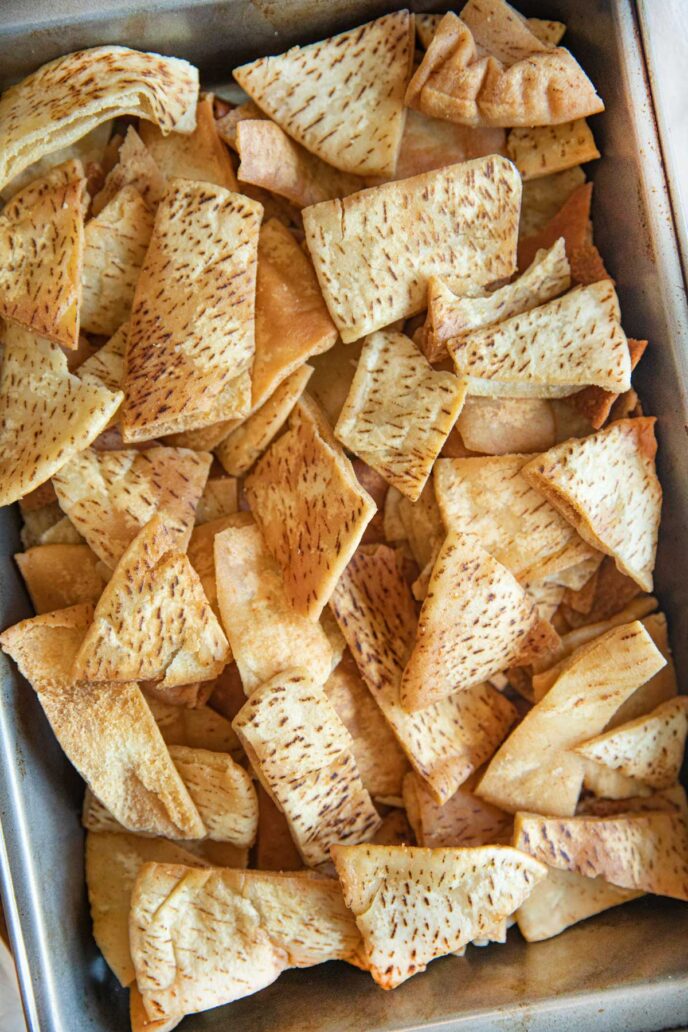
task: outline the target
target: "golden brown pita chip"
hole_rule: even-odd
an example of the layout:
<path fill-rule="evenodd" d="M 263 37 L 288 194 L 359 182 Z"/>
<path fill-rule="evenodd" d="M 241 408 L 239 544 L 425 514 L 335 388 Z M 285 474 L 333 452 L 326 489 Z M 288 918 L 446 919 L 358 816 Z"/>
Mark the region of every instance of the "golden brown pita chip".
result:
<path fill-rule="evenodd" d="M 602 388 L 592 386 L 571 396 L 571 404 L 583 415 L 587 418 L 594 429 L 600 429 L 608 419 L 616 400 L 620 397 L 619 393 L 603 390 Z M 628 338 L 628 342 L 631 370 L 635 369 L 648 345 L 648 341 Z"/>
<path fill-rule="evenodd" d="M 216 126 L 221 139 L 235 151 L 237 151 L 237 131 L 239 122 L 246 120 L 252 120 L 267 119 L 267 117 L 253 101 L 248 100 L 243 103 L 231 108 L 223 114 L 216 118 Z"/>
<path fill-rule="evenodd" d="M 27 513 L 47 507 L 56 502 L 57 498 L 51 481 L 48 481 L 35 489 L 29 492 L 19 500 L 19 504 L 22 518 L 26 518 Z"/>
<path fill-rule="evenodd" d="M 306 240 L 329 311 L 345 343 L 424 310 L 429 277 L 439 276 L 458 294 L 511 275 L 515 268 L 514 251 L 522 184 L 514 166 L 497 154 L 362 191 L 341 200 L 330 200 L 303 210 Z"/>
<path fill-rule="evenodd" d="M 27 185 L 40 179 L 58 166 L 80 162 L 87 180 L 87 191 L 91 193 L 91 169 L 101 170 L 113 125 L 108 122 L 100 125 L 90 132 L 67 146 L 51 152 L 27 167 L 0 191 L 0 199 L 6 204 Z"/>
<path fill-rule="evenodd" d="M 125 374 L 125 353 L 128 328 L 128 323 L 123 323 L 107 342 L 86 359 L 79 368 L 79 376 L 82 377 L 86 374 L 93 377 L 110 390 L 117 391 L 121 388 Z"/>
<path fill-rule="evenodd" d="M 80 646 L 74 669 L 77 676 L 96 681 L 154 681 L 168 687 L 212 679 L 223 669 L 228 657 L 227 641 L 203 592 L 198 576 L 186 556 L 179 551 L 174 535 L 166 528 L 164 517 L 157 513 L 131 543 L 125 551 L 96 607 L 93 623 Z"/>
<path fill-rule="evenodd" d="M 129 126 L 119 149 L 117 162 L 107 175 L 102 188 L 92 200 L 92 215 L 97 216 L 119 191 L 128 185 L 135 188 L 151 211 L 155 211 L 164 193 L 165 187 L 165 178 L 152 156 L 133 126 Z"/>
<path fill-rule="evenodd" d="M 217 521 L 227 516 L 235 514 L 238 508 L 238 483 L 234 477 L 209 477 L 196 507 L 195 526 Z"/>
<path fill-rule="evenodd" d="M 521 237 L 526 238 L 534 236 L 540 232 L 562 207 L 577 187 L 585 183 L 585 174 L 579 165 L 538 179 L 531 179 L 523 183 L 521 214 L 519 232 Z"/>
<path fill-rule="evenodd" d="M 164 135 L 155 124 L 140 122 L 139 131 L 142 142 L 165 179 L 180 178 L 203 181 L 233 191 L 238 191 L 238 184 L 228 152 L 218 134 L 213 113 L 213 94 L 205 94 L 198 102 L 196 110 L 196 127 L 190 134 L 173 133 Z"/>
<path fill-rule="evenodd" d="M 529 897 L 522 903 L 517 913 L 517 919 L 519 930 L 527 942 L 541 941 L 560 934 L 566 928 L 592 916 L 641 896 L 643 891 L 619 888 L 599 877 L 591 878 L 572 872 L 549 867 L 546 877 L 536 885 Z"/>
<path fill-rule="evenodd" d="M 200 814 L 206 829 L 208 838 L 221 842 L 228 842 L 239 847 L 250 847 L 255 840 L 258 820 L 258 802 L 250 775 L 229 754 L 179 745 L 169 745 L 170 755 Z"/>
<path fill-rule="evenodd" d="M 400 180 L 449 165 L 493 154 L 503 154 L 505 150 L 505 135 L 502 128 L 475 128 L 458 125 L 441 119 L 431 118 L 419 112 L 408 109 L 394 180 Z"/>
<path fill-rule="evenodd" d="M 557 173 L 600 157 L 591 131 L 585 119 L 581 119 L 556 125 L 511 129 L 507 139 L 507 153 L 518 169 L 523 179 L 527 180 Z"/>
<path fill-rule="evenodd" d="M 535 18 L 526 19 L 529 30 L 542 42 L 555 46 L 562 38 L 567 27 L 560 22 Z M 439 14 L 416 14 L 415 19 L 417 37 L 424 49 L 428 47 L 437 28 L 442 19 L 443 15 Z"/>
<path fill-rule="evenodd" d="M 382 988 L 391 989 L 425 968 L 434 958 L 456 951 L 474 939 L 484 937 L 497 923 L 515 911 L 546 873 L 546 867 L 509 846 L 488 846 L 471 849 L 426 849 L 413 847 L 360 845 L 334 847 L 332 852 L 347 906 L 352 910 L 363 939 L 366 960 L 373 978 Z"/>
<path fill-rule="evenodd" d="M 575 814 L 579 815 L 606 816 L 613 816 L 624 813 L 657 811 L 668 812 L 688 812 L 688 801 L 685 788 L 680 785 L 675 785 L 668 789 L 643 796 L 618 800 L 605 799 L 588 796 L 580 800 Z"/>
<path fill-rule="evenodd" d="M 421 13 L 415 15 L 415 26 L 417 42 L 425 49 L 427 49 L 442 18 L 442 14 L 425 14 Z"/>
<path fill-rule="evenodd" d="M 431 848 L 454 846 L 472 847 L 500 843 L 510 843 L 513 821 L 512 816 L 482 800 L 473 791 L 480 774 L 474 775 L 466 782 L 442 805 L 438 805 L 417 774 L 410 773 L 404 779 L 403 794 L 404 802 L 419 845 Z"/>
<path fill-rule="evenodd" d="M 9 504 L 46 481 L 77 453 L 88 446 L 107 425 L 123 398 L 122 392 L 112 392 L 86 373 L 81 377 L 68 373 L 66 356 L 57 344 L 35 337 L 22 328 L 8 324 L 5 330 L 5 343 L 0 382 L 0 407 L 4 411 L 0 432 L 0 506 Z"/>
<path fill-rule="evenodd" d="M 254 866 L 260 870 L 291 871 L 303 869 L 303 862 L 291 836 L 288 823 L 285 817 L 259 782 L 257 788 L 259 807 L 258 834 L 254 860 Z"/>
<path fill-rule="evenodd" d="M 241 754 L 241 747 L 228 719 L 208 706 L 204 705 L 197 708 L 190 708 L 174 705 L 159 701 L 146 692 L 145 697 L 165 742 L 168 746 L 179 745 L 191 748 L 230 753 L 236 758 Z"/>
<path fill-rule="evenodd" d="M 144 698 L 136 685 L 102 685 L 78 680 L 73 673 L 74 660 L 93 615 L 93 606 L 82 605 L 26 620 L 3 632 L 0 643 L 35 689 L 56 736 L 67 756 L 98 797 L 122 825 L 129 830 L 180 838 L 198 838 L 205 834 L 203 823 L 174 765 Z"/>
<path fill-rule="evenodd" d="M 255 103 L 295 140 L 324 161 L 343 171 L 360 175 L 394 175 L 405 117 L 404 95 L 413 60 L 413 20 L 408 11 L 398 11 L 354 29 L 305 47 L 294 47 L 284 54 L 262 58 L 234 70 L 234 77 Z"/>
<path fill-rule="evenodd" d="M 590 233 L 590 212 L 593 187 L 592 183 L 581 183 L 570 194 L 562 205 L 550 219 L 535 235 L 521 236 L 518 243 L 518 268 L 524 269 L 531 264 L 538 250 L 551 247 L 559 238 L 564 237 L 567 256 L 570 263 L 576 252 L 588 242 Z"/>
<path fill-rule="evenodd" d="M 14 556 L 27 588 L 36 614 L 46 613 L 85 602 L 95 603 L 101 594 L 106 582 L 98 567 L 97 557 L 87 545 L 49 544 L 35 547 Z"/>
<path fill-rule="evenodd" d="M 253 522 L 249 512 L 234 512 L 195 526 L 190 539 L 187 552 L 189 561 L 198 575 L 205 595 L 221 625 L 220 609 L 218 604 L 214 547 L 215 536 L 229 527 L 242 527 Z"/>
<path fill-rule="evenodd" d="M 523 470 L 523 476 L 567 518 L 589 544 L 613 557 L 619 570 L 629 576 L 645 591 L 651 591 L 662 496 L 655 469 L 656 443 L 654 433 L 655 418 L 644 417 L 617 421 L 601 431 L 582 439 L 574 439 L 557 446 L 530 462 Z"/>
<path fill-rule="evenodd" d="M 255 285 L 258 233 L 263 208 L 246 198 L 210 184 L 172 178 L 158 209 L 153 234 L 137 284 L 129 327 L 126 360 L 125 401 L 122 411 L 123 437 L 129 442 L 203 426 L 225 419 L 246 415 L 250 407 L 250 371 L 255 348 Z"/>
<path fill-rule="evenodd" d="M 108 567 L 114 569 L 131 542 L 156 513 L 160 513 L 177 551 L 186 551 L 193 527 L 196 508 L 206 481 L 211 462 L 211 455 L 180 449 L 154 447 L 144 451 L 130 450 L 99 452 L 87 448 L 65 464 L 52 478 L 60 505 L 93 550 Z"/>
<path fill-rule="evenodd" d="M 382 822 L 377 832 L 371 840 L 372 844 L 384 846 L 415 845 L 415 838 L 405 812 L 400 809 L 393 809 L 382 818 Z"/>

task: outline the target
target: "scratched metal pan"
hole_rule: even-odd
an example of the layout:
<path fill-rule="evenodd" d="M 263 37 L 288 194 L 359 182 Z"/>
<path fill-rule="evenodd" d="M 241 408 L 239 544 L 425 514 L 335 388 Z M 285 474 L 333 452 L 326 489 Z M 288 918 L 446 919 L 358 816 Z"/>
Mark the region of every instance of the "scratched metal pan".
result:
<path fill-rule="evenodd" d="M 603 1032 L 646 1032 L 688 1025 L 688 907 L 667 900 L 643 899 L 578 925 L 550 942 L 526 945 L 513 930 L 506 945 L 468 951 L 464 958 L 444 958 L 391 994 L 383 992 L 365 975 L 340 963 L 287 974 L 258 995 L 184 1020 L 183 1032 L 386 1032 L 393 1030 L 561 1032 L 594 1028 Z M 566 42 L 596 84 L 608 107 L 593 123 L 604 161 L 594 167 L 596 239 L 616 281 L 628 335 L 651 340 L 637 378 L 645 409 L 659 417 L 659 469 L 666 495 L 657 571 L 657 591 L 668 616 L 681 684 L 688 673 L 688 566 L 684 541 L 688 525 L 687 370 L 688 329 L 683 282 L 632 0 L 520 0 L 523 13 L 561 19 L 568 24 Z M 83 786 L 57 746 L 32 690 L 2 656 L 0 668 L 0 852 L 4 902 L 31 1032 L 119 1032 L 128 1028 L 127 993 L 117 987 L 92 941 L 83 873 L 83 835 L 78 821 Z M 232 67 L 244 60 L 347 28 L 401 5 L 380 0 L 124 0 L 94 4 L 87 0 L 4 0 L 0 5 L 0 86 L 5 87 L 51 58 L 78 48 L 109 42 L 183 56 L 198 64 L 205 82 L 228 81 Z M 30 605 L 11 558 L 19 546 L 18 515 L 15 507 L 0 512 L 0 627 L 30 615 Z M 442 9 L 442 3 L 418 2 L 416 10 Z"/>

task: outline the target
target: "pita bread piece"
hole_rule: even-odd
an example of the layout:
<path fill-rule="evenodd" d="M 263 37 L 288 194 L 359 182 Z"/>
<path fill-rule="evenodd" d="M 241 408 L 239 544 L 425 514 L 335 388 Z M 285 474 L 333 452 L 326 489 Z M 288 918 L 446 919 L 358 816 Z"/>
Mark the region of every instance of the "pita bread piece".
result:
<path fill-rule="evenodd" d="M 574 283 L 582 282 L 587 283 L 596 282 L 608 275 L 602 266 L 595 276 L 578 279 L 581 261 L 585 272 L 589 266 L 592 254 L 597 252 L 590 243 L 592 227 L 590 216 L 593 184 L 584 182 L 573 190 L 561 206 L 545 225 L 533 236 L 521 235 L 518 245 L 518 265 L 520 269 L 526 268 L 532 261 L 537 251 L 542 248 L 549 248 L 560 237 L 564 238 Z"/>
<path fill-rule="evenodd" d="M 589 161 L 600 158 L 592 133 L 585 119 L 576 120 L 557 125 L 512 129 L 507 138 L 507 153 L 518 169 L 524 181 L 560 172 L 575 166 L 579 166 Z"/>
<path fill-rule="evenodd" d="M 487 398 L 467 397 L 457 422 L 456 427 L 466 448 L 473 452 L 488 455 L 505 455 L 511 453 L 532 453 L 546 450 L 557 442 L 555 418 L 550 401 L 545 399 L 525 398 Z"/>
<path fill-rule="evenodd" d="M 565 32 L 566 27 L 562 22 L 532 18 L 526 19 L 529 30 L 542 42 L 555 46 L 559 43 Z M 427 49 L 442 19 L 443 14 L 416 14 L 415 19 L 417 40 L 423 48 Z"/>
<path fill-rule="evenodd" d="M 125 403 L 122 410 L 123 436 L 128 443 L 246 415 L 250 407 L 250 371 L 255 348 L 255 286 L 258 234 L 263 209 L 257 203 L 215 185 L 172 178 L 158 209 L 150 245 L 137 283 L 129 328 L 126 357 Z"/>
<path fill-rule="evenodd" d="M 128 323 L 123 323 L 107 342 L 99 348 L 80 365 L 79 370 L 79 376 L 88 375 L 96 379 L 111 391 L 118 391 L 123 383 L 125 374 L 125 353 L 128 328 Z"/>
<path fill-rule="evenodd" d="M 498 128 L 472 128 L 430 117 L 408 108 L 394 180 L 399 180 L 461 162 L 493 154 L 503 154 L 505 150 L 505 135 L 503 130 Z"/>
<path fill-rule="evenodd" d="M 236 152 L 238 151 L 237 142 L 238 123 L 245 120 L 268 120 L 267 117 L 253 101 L 247 99 L 245 102 L 237 105 L 220 115 L 216 111 L 216 123 L 218 132 L 222 140 Z"/>
<path fill-rule="evenodd" d="M 253 522 L 249 512 L 234 512 L 195 526 L 190 539 L 187 553 L 189 561 L 198 575 L 205 595 L 221 625 L 221 620 L 218 599 L 215 565 L 214 544 L 216 535 L 231 527 L 242 527 Z M 243 691 L 240 698 L 243 704 Z"/>
<path fill-rule="evenodd" d="M 328 868 L 330 859 L 330 847 L 336 843 L 357 843 L 370 839 L 380 825 L 380 818 L 362 781 L 354 757 L 351 737 L 322 689 L 304 671 L 292 670 L 278 675 L 254 692 L 232 723 L 261 782 L 287 818 L 293 838 L 305 863 L 311 867 Z"/>
<path fill-rule="evenodd" d="M 589 738 L 593 729 L 603 729 L 621 703 L 665 665 L 666 661 L 643 626 L 637 621 L 614 628 L 577 651 L 548 692 L 526 715 L 494 757 L 476 789 L 478 794 L 492 804 L 510 812 L 527 809 L 559 816 L 574 814 L 583 779 L 583 761 L 572 749 Z"/>
<path fill-rule="evenodd" d="M 225 146 L 218 134 L 213 113 L 213 94 L 205 94 L 198 102 L 196 109 L 196 125 L 194 131 L 184 135 L 177 133 L 165 134 L 153 123 L 141 122 L 138 128 L 142 143 L 165 178 L 182 178 L 210 183 L 231 191 L 239 191 L 231 160 Z"/>
<path fill-rule="evenodd" d="M 50 544 L 37 546 L 14 556 L 27 588 L 36 614 L 46 613 L 85 602 L 96 603 L 105 585 L 105 580 L 98 567 L 97 557 L 87 545 Z"/>
<path fill-rule="evenodd" d="M 212 679 L 220 673 L 227 661 L 228 647 L 226 639 L 203 592 L 198 576 L 166 526 L 163 515 L 156 514 L 125 551 L 97 605 L 93 622 L 78 652 L 74 669 L 77 676 L 96 681 L 154 681 L 164 688 Z"/>
<path fill-rule="evenodd" d="M 204 705 L 197 708 L 178 706 L 156 700 L 147 692 L 145 697 L 163 738 L 168 746 L 180 745 L 195 749 L 232 753 L 235 758 L 241 754 L 241 747 L 228 719 L 208 706 Z"/>
<path fill-rule="evenodd" d="M 523 185 L 521 215 L 519 233 L 521 237 L 526 238 L 537 235 L 562 207 L 577 187 L 585 183 L 585 173 L 579 165 L 561 172 L 526 181 Z"/>
<path fill-rule="evenodd" d="M 418 499 L 444 442 L 455 422 L 466 394 L 466 385 L 451 373 L 434 370 L 410 339 L 401 333 L 379 331 L 366 338 L 350 391 L 335 428 L 335 434 L 343 444 L 384 476 L 386 480 L 414 501 Z"/>
<path fill-rule="evenodd" d="M 117 162 L 106 176 L 102 189 L 93 199 L 91 209 L 94 216 L 98 215 L 120 190 L 127 186 L 134 187 L 142 197 L 150 211 L 154 212 L 165 191 L 165 177 L 134 127 L 130 125 L 119 148 Z"/>
<path fill-rule="evenodd" d="M 512 816 L 487 803 L 474 794 L 473 789 L 478 778 L 475 774 L 458 789 L 442 806 L 438 805 L 417 774 L 410 773 L 405 776 L 403 791 L 404 802 L 419 845 L 432 848 L 451 846 L 473 847 L 510 841 L 513 823 Z"/>
<path fill-rule="evenodd" d="M 60 505 L 93 550 L 109 568 L 114 569 L 131 542 L 157 512 L 161 514 L 177 550 L 186 551 L 193 527 L 196 507 L 207 478 L 212 458 L 206 453 L 157 446 L 144 451 L 128 450 L 100 452 L 87 448 L 63 466 L 53 478 Z"/>
<path fill-rule="evenodd" d="M 31 335 L 28 331 L 8 323 L 5 332 L 4 356 L 0 378 L 0 408 L 4 412 L 0 434 L 0 505 L 8 505 L 46 481 L 72 457 L 90 444 L 107 425 L 124 398 L 121 392 L 112 392 L 86 373 L 82 377 L 68 373 L 66 356 L 57 344 Z"/>
<path fill-rule="evenodd" d="M 517 921 L 520 932 L 527 942 L 541 941 L 558 935 L 568 927 L 592 916 L 641 896 L 643 892 L 632 889 L 624 889 L 611 884 L 600 877 L 589 878 L 571 871 L 549 867 L 546 877 L 537 884 L 530 895 L 521 905 L 517 913 Z"/>
<path fill-rule="evenodd" d="M 303 869 L 303 861 L 293 841 L 287 819 L 258 781 L 257 788 L 259 808 L 258 834 L 254 857 L 254 866 L 260 870 L 289 871 Z"/>
<path fill-rule="evenodd" d="M 255 841 L 258 817 L 258 803 L 250 774 L 228 754 L 180 745 L 170 745 L 169 749 L 170 755 L 200 814 L 209 838 L 221 842 L 228 842 L 238 847 L 249 847 Z"/>
<path fill-rule="evenodd" d="M 524 467 L 523 474 L 536 489 L 574 525 L 585 541 L 614 558 L 617 568 L 632 579 L 645 591 L 651 591 L 661 507 L 662 491 L 655 470 L 656 443 L 654 433 L 655 418 L 643 417 L 616 421 L 601 431 L 582 439 L 573 439 L 551 449 Z"/>
<path fill-rule="evenodd" d="M 183 1015 L 172 1015 L 159 1021 L 155 1020 L 150 1020 L 144 1006 L 142 997 L 135 983 L 129 987 L 129 1019 L 132 1032 L 171 1032 L 182 1021 Z"/>
<path fill-rule="evenodd" d="M 0 200 L 7 203 L 28 185 L 40 179 L 58 166 L 80 162 L 86 179 L 86 192 L 92 193 L 92 184 L 101 178 L 112 127 L 111 123 L 103 123 L 73 143 L 50 153 L 27 167 L 0 191 Z"/>
<path fill-rule="evenodd" d="M 295 140 L 325 162 L 345 172 L 361 175 L 394 175 L 405 119 L 404 95 L 413 60 L 413 19 L 408 11 L 399 11 L 309 46 L 295 47 L 281 55 L 262 58 L 234 70 L 234 77 L 255 103 Z"/>
<path fill-rule="evenodd" d="M 35 689 L 56 736 L 67 756 L 98 797 L 122 825 L 129 830 L 179 838 L 199 838 L 205 834 L 203 823 L 173 763 L 144 698 L 136 685 L 100 685 L 76 679 L 72 672 L 74 660 L 93 615 L 93 606 L 84 604 L 26 620 L 3 632 L 0 643 Z"/>
<path fill-rule="evenodd" d="M 592 386 L 571 396 L 570 402 L 578 412 L 588 419 L 593 429 L 600 429 L 607 421 L 618 398 L 623 396 L 616 392 L 603 390 L 602 388 Z M 633 371 L 642 357 L 648 345 L 648 341 L 629 338 L 628 343 L 631 368 Z"/>
<path fill-rule="evenodd" d="M 509 846 L 489 846 L 472 849 L 426 849 L 413 847 L 360 845 L 333 847 L 333 858 L 343 889 L 345 902 L 354 914 L 363 939 L 366 959 L 373 978 L 382 988 L 392 989 L 425 968 L 431 960 L 456 950 L 491 931 L 498 922 L 513 913 L 546 873 L 546 867 Z"/>
<path fill-rule="evenodd" d="M 328 308 L 345 344 L 425 309 L 429 277 L 439 276 L 459 294 L 511 275 L 515 269 L 514 253 L 521 189 L 520 177 L 511 163 L 497 154 L 362 191 L 341 200 L 332 200 L 304 209 L 303 216 L 306 240 Z"/>
<path fill-rule="evenodd" d="M 198 503 L 195 516 L 195 527 L 199 526 L 209 522 L 215 522 L 227 516 L 236 514 L 238 507 L 238 482 L 234 477 L 211 477 L 207 481 Z"/>

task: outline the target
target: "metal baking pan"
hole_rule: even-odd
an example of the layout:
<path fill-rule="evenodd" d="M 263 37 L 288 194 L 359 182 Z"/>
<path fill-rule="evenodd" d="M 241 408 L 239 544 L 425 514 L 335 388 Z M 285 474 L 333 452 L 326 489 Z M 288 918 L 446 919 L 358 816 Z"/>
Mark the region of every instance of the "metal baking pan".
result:
<path fill-rule="evenodd" d="M 514 930 L 507 945 L 468 950 L 464 959 L 444 958 L 390 994 L 382 991 L 365 975 L 340 963 L 288 974 L 256 996 L 184 1020 L 184 1032 L 384 1032 L 393 1030 L 558 1032 L 594 1028 L 603 1032 L 645 1032 L 688 1025 L 688 906 L 654 898 L 641 900 L 583 923 L 547 943 L 526 945 Z M 524 14 L 561 19 L 569 25 L 565 41 L 596 84 L 608 108 L 592 123 L 604 160 L 593 167 L 595 237 L 618 288 L 626 331 L 652 343 L 638 371 L 637 384 L 647 411 L 658 415 L 659 469 L 666 496 L 656 580 L 661 603 L 668 615 L 679 675 L 685 687 L 688 670 L 688 560 L 684 542 L 688 518 L 688 326 L 683 281 L 632 0 L 515 0 Z M 127 993 L 116 986 L 92 940 L 83 872 L 83 834 L 78 820 L 83 786 L 54 739 L 33 692 L 4 656 L 0 656 L 0 854 L 5 908 L 31 1032 L 120 1032 L 128 1028 Z M 199 65 L 205 83 L 228 81 L 232 67 L 246 59 L 347 28 L 402 5 L 384 0 L 135 0 L 95 4 L 83 0 L 5 0 L 0 6 L 0 84 L 3 88 L 49 59 L 77 48 L 110 42 L 187 57 Z M 30 605 L 11 558 L 19 546 L 17 512 L 0 511 L 0 625 L 4 627 L 30 614 Z M 438 10 L 452 5 L 423 0 L 409 5 L 417 10 Z"/>

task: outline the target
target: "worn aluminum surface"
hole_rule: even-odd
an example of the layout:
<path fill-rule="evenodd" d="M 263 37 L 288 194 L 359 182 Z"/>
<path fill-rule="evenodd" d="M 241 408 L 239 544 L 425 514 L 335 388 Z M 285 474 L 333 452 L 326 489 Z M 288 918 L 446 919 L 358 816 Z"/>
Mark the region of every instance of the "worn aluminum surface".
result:
<path fill-rule="evenodd" d="M 466 958 L 445 958 L 392 993 L 381 992 L 367 976 L 340 963 L 289 974 L 257 996 L 185 1020 L 180 1028 L 189 1032 L 383 1032 L 394 1030 L 559 1032 L 592 1028 L 605 1032 L 646 1032 L 688 1025 L 688 906 L 647 898 L 578 925 L 550 942 L 526 945 L 514 930 L 507 945 L 468 950 Z M 619 289 L 626 331 L 652 344 L 639 369 L 638 382 L 647 411 L 659 415 L 660 469 L 666 498 L 656 586 L 669 620 L 680 678 L 685 688 L 688 672 L 688 568 L 684 539 L 688 520 L 687 378 L 688 327 L 681 271 L 631 0 L 518 0 L 525 14 L 559 18 L 569 24 L 566 41 L 600 90 L 608 109 L 592 123 L 605 160 L 594 167 L 596 239 Z M 84 882 L 79 811 L 83 787 L 54 740 L 34 694 L 5 658 L 0 656 L 0 853 L 4 899 L 31 1032 L 120 1032 L 128 1027 L 127 993 L 117 988 L 92 940 Z M 147 4 L 127 0 L 96 5 L 83 0 L 5 0 L 0 6 L 0 86 L 5 86 L 51 58 L 81 46 L 113 41 L 187 57 L 199 63 L 206 82 L 228 80 L 231 68 L 244 59 L 345 28 L 400 5 L 381 0 L 152 0 Z M 31 613 L 28 601 L 10 556 L 19 546 L 16 511 L 0 511 L 0 625 L 4 627 Z M 446 3 L 411 3 L 418 10 L 441 9 Z"/>

